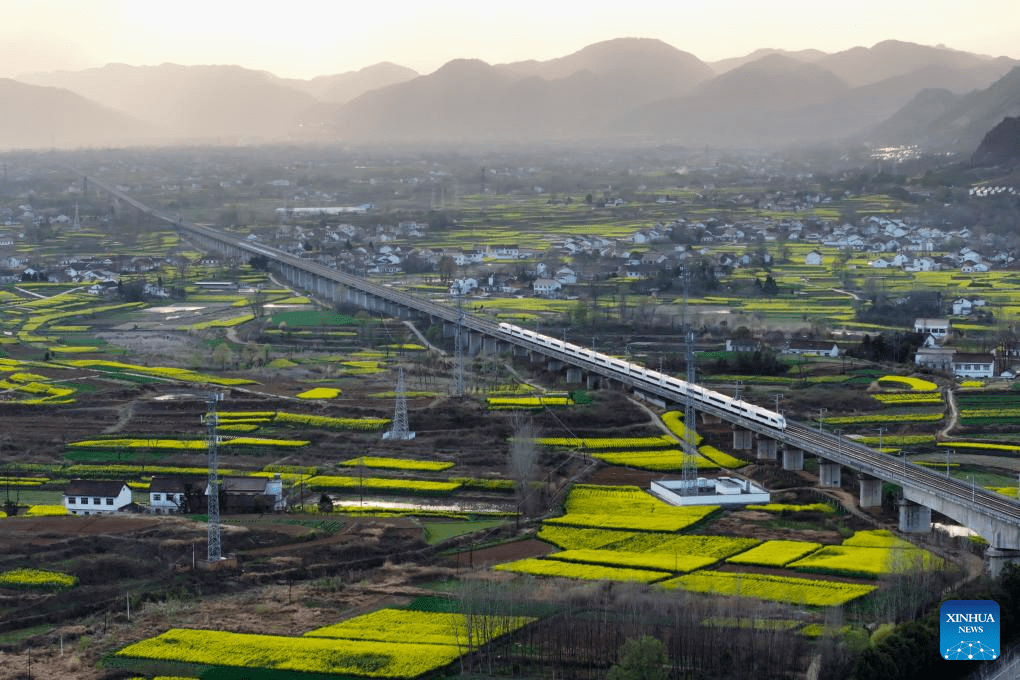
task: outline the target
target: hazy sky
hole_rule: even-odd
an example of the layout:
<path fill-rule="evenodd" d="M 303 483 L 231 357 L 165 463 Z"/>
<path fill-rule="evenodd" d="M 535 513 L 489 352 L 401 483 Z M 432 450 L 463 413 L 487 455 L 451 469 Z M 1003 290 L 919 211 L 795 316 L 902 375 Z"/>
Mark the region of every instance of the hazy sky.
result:
<path fill-rule="evenodd" d="M 302 78 L 354 70 L 382 61 L 393 61 L 427 74 L 455 57 L 479 58 L 491 63 L 563 56 L 594 42 L 619 37 L 657 38 L 708 61 L 742 55 L 762 46 L 789 49 L 817 48 L 828 52 L 895 39 L 1020 59 L 1020 2 L 1013 0 L 525 0 L 186 0 L 0 0 L 0 77 L 33 70 L 77 69 L 117 62 L 133 64 L 234 64 L 271 71 L 280 76 Z"/>

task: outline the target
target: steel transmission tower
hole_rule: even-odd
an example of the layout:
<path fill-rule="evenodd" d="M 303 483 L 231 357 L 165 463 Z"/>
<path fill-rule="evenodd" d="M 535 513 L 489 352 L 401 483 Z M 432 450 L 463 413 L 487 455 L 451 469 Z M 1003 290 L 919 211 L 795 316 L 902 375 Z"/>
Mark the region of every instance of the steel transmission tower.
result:
<path fill-rule="evenodd" d="M 208 541 L 207 558 L 209 562 L 222 560 L 219 496 L 218 469 L 218 440 L 217 427 L 218 423 L 217 404 L 222 398 L 221 393 L 211 393 L 207 398 L 207 411 L 206 415 L 208 460 L 208 523 Z"/>
<path fill-rule="evenodd" d="M 383 439 L 392 440 L 410 440 L 415 438 L 415 433 L 409 430 L 408 418 L 404 380 L 404 372 L 402 366 L 398 370 L 398 376 L 396 388 L 395 407 L 394 415 L 391 429 L 383 434 Z"/>
<path fill-rule="evenodd" d="M 455 333 L 455 371 L 454 396 L 461 398 L 465 396 L 465 390 L 464 369 L 465 361 L 463 341 L 463 322 L 464 318 L 463 303 L 463 290 L 462 285 L 458 281 L 457 302 L 457 317 Z"/>
<path fill-rule="evenodd" d="M 683 454 L 682 473 L 682 483 L 683 495 L 697 495 L 697 448 L 696 417 L 693 394 L 691 390 L 686 390 L 684 402 L 685 409 L 684 416 L 684 435 L 682 445 Z M 685 337 L 686 347 L 686 381 L 692 385 L 696 383 L 696 372 L 694 360 L 694 330 L 689 315 L 689 301 L 691 274 L 689 266 L 685 264 L 683 272 L 684 298 L 682 313 L 682 326 Z"/>

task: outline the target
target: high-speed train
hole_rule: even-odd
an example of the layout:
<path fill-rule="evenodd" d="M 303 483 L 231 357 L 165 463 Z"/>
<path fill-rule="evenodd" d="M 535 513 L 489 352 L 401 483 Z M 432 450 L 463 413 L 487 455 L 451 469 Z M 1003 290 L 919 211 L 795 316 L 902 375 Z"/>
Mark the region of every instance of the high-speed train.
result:
<path fill-rule="evenodd" d="M 786 429 L 785 416 L 746 402 L 728 397 L 720 393 L 629 362 L 507 323 L 499 323 L 499 329 L 501 333 L 580 358 L 591 363 L 609 368 L 654 386 L 669 389 L 684 397 L 690 394 L 696 401 L 775 429 Z"/>

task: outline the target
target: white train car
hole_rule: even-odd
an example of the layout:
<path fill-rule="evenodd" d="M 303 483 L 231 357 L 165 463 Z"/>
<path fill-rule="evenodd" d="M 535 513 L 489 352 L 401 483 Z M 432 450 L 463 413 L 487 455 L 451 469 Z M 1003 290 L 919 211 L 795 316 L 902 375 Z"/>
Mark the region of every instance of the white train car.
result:
<path fill-rule="evenodd" d="M 499 323 L 499 331 L 511 337 L 523 339 L 536 344 L 592 363 L 596 365 L 620 372 L 647 384 L 672 390 L 685 397 L 689 394 L 697 401 L 725 411 L 738 417 L 754 421 L 776 429 L 785 429 L 785 419 L 783 415 L 702 387 L 656 371 L 650 370 L 638 364 L 629 363 L 617 358 L 578 346 L 507 323 Z"/>

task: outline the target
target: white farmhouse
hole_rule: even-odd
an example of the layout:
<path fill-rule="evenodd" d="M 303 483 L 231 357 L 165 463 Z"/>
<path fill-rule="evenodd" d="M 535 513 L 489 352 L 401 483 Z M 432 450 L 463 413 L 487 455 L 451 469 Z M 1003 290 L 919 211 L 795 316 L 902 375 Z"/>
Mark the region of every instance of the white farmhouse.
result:
<path fill-rule="evenodd" d="M 577 283 L 577 276 L 573 269 L 566 266 L 560 267 L 562 268 L 557 269 L 554 275 L 555 279 L 563 285 L 572 285 Z"/>
<path fill-rule="evenodd" d="M 982 307 L 986 305 L 986 301 L 980 298 L 974 299 L 960 298 L 953 301 L 952 306 L 952 312 L 954 316 L 967 316 L 974 313 L 976 307 Z"/>
<path fill-rule="evenodd" d="M 805 264 L 809 266 L 819 266 L 823 264 L 823 255 L 819 252 L 815 250 L 811 250 L 805 257 Z"/>
<path fill-rule="evenodd" d="M 789 341 L 782 353 L 788 355 L 815 356 L 821 357 L 826 356 L 834 358 L 840 356 L 841 351 L 837 343 L 830 341 L 821 341 L 802 339 L 795 339 Z"/>
<path fill-rule="evenodd" d="M 934 346 L 928 347 L 919 347 L 915 354 L 915 365 L 935 371 L 948 373 L 952 370 L 953 358 L 956 351 L 952 348 L 946 348 Z"/>
<path fill-rule="evenodd" d="M 947 319 L 923 318 L 916 318 L 914 328 L 915 332 L 925 335 L 930 335 L 938 341 L 944 340 L 948 337 L 951 330 L 951 322 Z"/>
<path fill-rule="evenodd" d="M 538 278 L 533 283 L 533 290 L 536 295 L 542 295 L 546 296 L 553 295 L 562 289 L 562 284 L 558 281 L 554 279 L 542 278 Z"/>
<path fill-rule="evenodd" d="M 954 376 L 961 378 L 987 378 L 994 377 L 995 358 L 993 354 L 989 353 L 966 353 L 958 352 L 953 356 L 952 363 L 952 368 Z"/>
<path fill-rule="evenodd" d="M 153 476 L 150 482 L 149 493 L 150 511 L 157 514 L 167 514 L 180 512 L 184 504 L 186 490 L 184 481 L 175 477 L 163 477 Z"/>
<path fill-rule="evenodd" d="M 120 510 L 132 502 L 131 490 L 125 482 L 121 481 L 75 479 L 70 482 L 64 492 L 63 497 L 64 505 L 70 515 L 88 515 L 114 513 Z"/>

